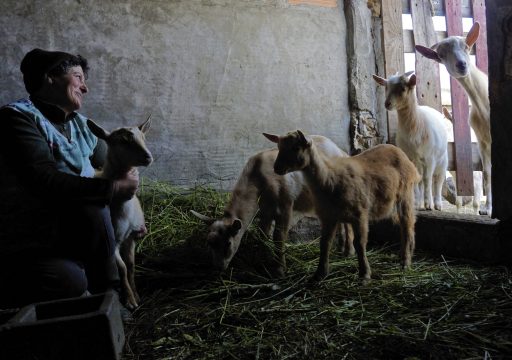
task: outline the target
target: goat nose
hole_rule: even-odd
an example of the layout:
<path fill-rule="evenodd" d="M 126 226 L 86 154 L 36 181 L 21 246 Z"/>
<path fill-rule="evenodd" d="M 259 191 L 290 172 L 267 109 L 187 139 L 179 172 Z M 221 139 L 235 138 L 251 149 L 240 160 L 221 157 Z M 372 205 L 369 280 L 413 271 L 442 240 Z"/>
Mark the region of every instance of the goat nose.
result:
<path fill-rule="evenodd" d="M 457 69 L 461 71 L 465 71 L 467 66 L 466 61 L 460 60 L 462 61 L 458 61 L 456 65 Z"/>

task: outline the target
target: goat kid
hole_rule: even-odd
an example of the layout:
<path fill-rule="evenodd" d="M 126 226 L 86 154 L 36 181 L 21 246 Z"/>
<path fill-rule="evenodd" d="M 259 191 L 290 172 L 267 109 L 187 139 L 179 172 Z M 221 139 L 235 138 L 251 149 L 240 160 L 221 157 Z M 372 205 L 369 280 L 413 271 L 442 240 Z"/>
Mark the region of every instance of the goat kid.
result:
<path fill-rule="evenodd" d="M 113 199 L 110 205 L 111 216 L 117 244 L 115 254 L 121 280 L 121 300 L 126 307 L 131 310 L 136 308 L 140 299 L 136 289 L 134 277 L 135 257 L 135 240 L 141 238 L 147 234 L 143 212 L 138 198 L 134 196 L 128 200 Z M 89 119 L 87 125 L 98 138 L 105 140 L 108 146 L 106 160 L 101 171 L 96 174 L 97 177 L 115 180 L 123 178 L 130 172 L 137 171 L 137 166 L 147 166 L 152 163 L 153 158 L 145 143 L 145 134 L 151 125 L 150 116 L 146 121 L 137 127 L 124 127 L 108 132 Z"/>
<path fill-rule="evenodd" d="M 428 106 L 418 105 L 415 89 L 416 83 L 416 76 L 413 71 L 404 74 L 391 76 L 388 80 L 373 74 L 374 81 L 386 88 L 386 95 L 385 106 L 388 111 L 396 110 L 398 115 L 398 126 L 396 138 L 396 143 L 408 156 L 410 160 L 414 163 L 422 178 L 416 189 L 416 205 L 421 209 L 432 210 L 432 205 L 437 210 L 442 210 L 442 189 L 448 164 L 447 141 L 447 135 L 443 124 L 444 118 L 440 112 Z"/>
<path fill-rule="evenodd" d="M 458 36 L 451 36 L 433 45 L 429 48 L 416 44 L 415 49 L 424 56 L 439 63 L 444 64 L 449 74 L 459 82 L 465 90 L 470 99 L 472 104 L 469 117 L 469 123 L 476 135 L 482 162 L 483 172 L 483 182 L 486 198 L 485 206 L 481 208 L 480 214 L 485 215 L 492 215 L 491 166 L 491 147 L 490 118 L 490 109 L 488 85 L 488 77 L 473 64 L 470 60 L 470 53 L 471 49 L 478 39 L 480 28 L 479 22 L 475 22 L 465 38 Z"/>
<path fill-rule="evenodd" d="M 280 175 L 299 172 L 303 174 L 311 190 L 315 209 L 320 220 L 322 228 L 320 244 L 320 258 L 318 267 L 312 280 L 317 282 L 329 274 L 329 249 L 336 230 L 336 223 L 342 222 L 351 224 L 354 232 L 354 246 L 358 257 L 359 275 L 365 282 L 371 278 L 371 270 L 366 254 L 366 247 L 368 239 L 369 222 L 389 218 L 401 226 L 401 247 L 400 254 L 402 267 L 406 268 L 410 267 L 415 244 L 414 226 L 415 222 L 414 197 L 414 187 L 420 178 L 414 165 L 403 151 L 393 145 L 378 145 L 355 156 L 344 158 L 327 158 L 318 148 L 314 141 L 298 130 L 282 136 L 266 134 L 267 138 L 278 144 L 278 153 L 273 170 Z"/>
<path fill-rule="evenodd" d="M 234 187 L 229 201 L 224 210 L 224 216 L 220 219 L 216 220 L 192 211 L 195 216 L 210 225 L 207 241 L 212 258 L 213 265 L 220 270 L 225 270 L 238 250 L 242 237 L 255 216 L 259 216 L 259 229 L 269 237 L 273 221 L 274 223 L 273 240 L 276 246 L 275 256 L 270 270 L 273 276 L 278 277 L 284 276 L 286 265 L 284 254 L 284 246 L 290 227 L 304 216 L 316 216 L 310 189 L 301 173 L 295 173 L 279 176 L 274 172 L 273 167 L 278 153 L 278 149 L 270 149 L 255 154 L 248 160 Z M 321 153 L 327 158 L 347 157 L 348 155 L 340 149 L 328 138 L 313 134 L 311 138 Z M 346 256 L 355 254 L 352 242 L 353 236 L 351 226 L 340 224 L 340 249 Z"/>

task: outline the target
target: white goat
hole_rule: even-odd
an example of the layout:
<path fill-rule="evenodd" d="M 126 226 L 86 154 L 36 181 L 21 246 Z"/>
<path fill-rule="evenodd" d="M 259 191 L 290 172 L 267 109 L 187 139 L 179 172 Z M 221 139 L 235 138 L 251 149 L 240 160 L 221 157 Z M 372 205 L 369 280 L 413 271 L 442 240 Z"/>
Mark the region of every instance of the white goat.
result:
<path fill-rule="evenodd" d="M 147 234 L 143 212 L 138 198 L 134 196 L 128 200 L 113 199 L 110 205 L 111 216 L 117 245 L 115 254 L 121 280 L 121 300 L 128 309 L 132 310 L 136 308 L 140 299 L 136 289 L 134 278 L 135 254 L 135 240 Z M 150 127 L 150 117 L 144 123 L 137 127 L 125 127 L 114 130 L 110 133 L 89 119 L 87 125 L 97 137 L 105 140 L 108 146 L 106 160 L 102 169 L 95 176 L 113 180 L 124 178 L 130 171 L 137 171 L 137 166 L 149 166 L 153 160 L 152 156 L 145 144 L 145 133 Z"/>
<path fill-rule="evenodd" d="M 432 210 L 432 203 L 437 211 L 442 209 L 442 189 L 448 164 L 447 141 L 447 135 L 443 124 L 444 118 L 440 112 L 428 106 L 418 106 L 417 97 L 415 92 L 416 78 L 415 72 L 408 72 L 404 74 L 391 76 L 388 80 L 373 74 L 376 83 L 386 87 L 386 96 L 385 105 L 387 110 L 396 110 L 398 115 L 398 126 L 396 138 L 397 146 L 401 148 L 415 165 L 422 178 L 417 187 L 416 196 L 416 205 L 421 209 Z"/>
<path fill-rule="evenodd" d="M 278 144 L 279 153 L 274 165 L 274 172 L 281 175 L 301 171 L 310 187 L 317 213 L 322 225 L 320 245 L 320 261 L 313 280 L 318 281 L 329 274 L 329 250 L 338 222 L 345 222 L 352 225 L 354 233 L 354 245 L 358 258 L 360 276 L 365 282 L 371 278 L 371 271 L 366 255 L 366 247 L 368 239 L 369 222 L 389 218 L 401 226 L 401 263 L 404 268 L 410 267 L 415 244 L 414 229 L 415 221 L 414 198 L 413 192 L 415 184 L 420 180 L 419 175 L 414 165 L 403 151 L 393 145 L 385 144 L 376 146 L 353 157 L 329 159 L 319 151 L 315 143 L 305 136 L 301 131 L 297 130 L 284 136 L 265 134 L 267 138 Z"/>
<path fill-rule="evenodd" d="M 316 216 L 310 190 L 301 173 L 296 173 L 279 176 L 273 170 L 274 163 L 278 153 L 278 149 L 270 149 L 258 153 L 249 158 L 233 189 L 231 198 L 224 210 L 224 216 L 220 219 L 216 220 L 193 211 L 192 213 L 210 225 L 207 241 L 211 253 L 214 266 L 221 270 L 225 270 L 237 251 L 244 233 L 257 213 L 260 219 L 259 227 L 266 236 L 270 235 L 272 223 L 275 222 L 273 237 L 276 247 L 274 263 L 271 268 L 272 275 L 278 277 L 284 276 L 286 265 L 284 254 L 284 246 L 290 227 L 304 216 Z M 346 157 L 349 156 L 335 145 L 330 139 L 317 135 L 312 135 L 312 139 L 323 154 L 328 158 Z M 340 228 L 340 246 L 345 255 L 352 255 L 354 251 L 352 242 L 353 236 L 352 229 L 347 225 Z"/>
<path fill-rule="evenodd" d="M 458 36 L 451 36 L 428 48 L 420 45 L 416 45 L 416 50 L 423 55 L 428 58 L 444 64 L 449 74 L 457 80 L 465 90 L 469 97 L 472 105 L 469 117 L 469 123 L 476 135 L 482 162 L 483 172 L 483 179 L 486 198 L 485 206 L 480 210 L 480 214 L 485 215 L 492 215 L 491 166 L 491 145 L 490 120 L 490 109 L 488 83 L 488 77 L 471 62 L 469 55 L 472 47 L 478 39 L 480 28 L 479 22 L 475 22 L 465 38 Z"/>
<path fill-rule="evenodd" d="M 482 196 L 483 196 L 482 179 L 482 171 L 473 171 L 473 180 L 474 196 L 458 196 L 456 186 L 456 171 L 450 171 L 447 175 L 446 180 L 443 185 L 443 197 L 454 206 L 455 204 L 458 212 L 460 212 L 462 207 L 472 202 L 473 212 L 478 213 Z M 442 110 L 445 117 L 450 121 L 450 125 L 454 122 L 451 114 L 447 108 L 443 106 Z M 453 127 L 451 127 L 451 131 L 453 134 Z"/>

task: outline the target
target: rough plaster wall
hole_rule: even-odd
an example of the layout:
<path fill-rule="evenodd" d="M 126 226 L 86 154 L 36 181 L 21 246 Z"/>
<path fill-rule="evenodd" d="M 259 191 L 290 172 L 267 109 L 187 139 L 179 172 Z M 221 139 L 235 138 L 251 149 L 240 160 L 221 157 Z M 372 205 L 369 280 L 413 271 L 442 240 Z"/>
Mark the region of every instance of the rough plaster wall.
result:
<path fill-rule="evenodd" d="M 291 7 L 286 0 L 155 0 L 151 1 L 73 0 L 3 0 L 0 4 L 0 50 L 2 55 L 0 103 L 4 104 L 25 95 L 18 66 L 24 54 L 35 47 L 79 53 L 89 59 L 91 68 L 88 84 L 90 91 L 81 112 L 108 128 L 140 122 L 152 112 L 153 124 L 147 140 L 157 161 L 143 174 L 179 185 L 209 184 L 219 188 L 230 188 L 249 155 L 272 145 L 260 135 L 262 131 L 280 133 L 300 128 L 308 132 L 329 136 L 345 150 L 349 150 L 349 121 L 345 40 L 346 27 L 342 3 L 336 8 L 303 5 Z"/>

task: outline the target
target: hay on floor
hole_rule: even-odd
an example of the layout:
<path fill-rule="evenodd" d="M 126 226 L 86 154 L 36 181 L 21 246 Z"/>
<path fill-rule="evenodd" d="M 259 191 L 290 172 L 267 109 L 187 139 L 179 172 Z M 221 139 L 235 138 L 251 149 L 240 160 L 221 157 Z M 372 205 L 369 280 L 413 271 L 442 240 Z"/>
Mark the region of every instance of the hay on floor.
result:
<path fill-rule="evenodd" d="M 185 192 L 165 184 L 145 182 L 142 197 L 150 234 L 138 244 L 137 264 L 137 280 L 143 303 L 134 314 L 134 322 L 126 327 L 127 343 L 124 359 L 389 359 L 504 359 L 512 354 L 512 284 L 507 267 L 472 266 L 442 257 L 416 252 L 413 261 L 413 270 L 400 271 L 397 244 L 370 248 L 368 255 L 374 280 L 363 286 L 357 277 L 357 258 L 346 258 L 335 252 L 331 255 L 331 273 L 327 279 L 313 286 L 308 281 L 316 269 L 319 253 L 318 238 L 306 243 L 286 245 L 288 270 L 285 278 L 276 280 L 269 277 L 265 269 L 272 250 L 271 241 L 262 238 L 254 228 L 246 236 L 228 271 L 222 274 L 214 272 L 209 266 L 205 238 L 207 227 L 189 213 L 190 208 L 214 217 L 220 216 L 228 195 L 199 187 Z"/>

